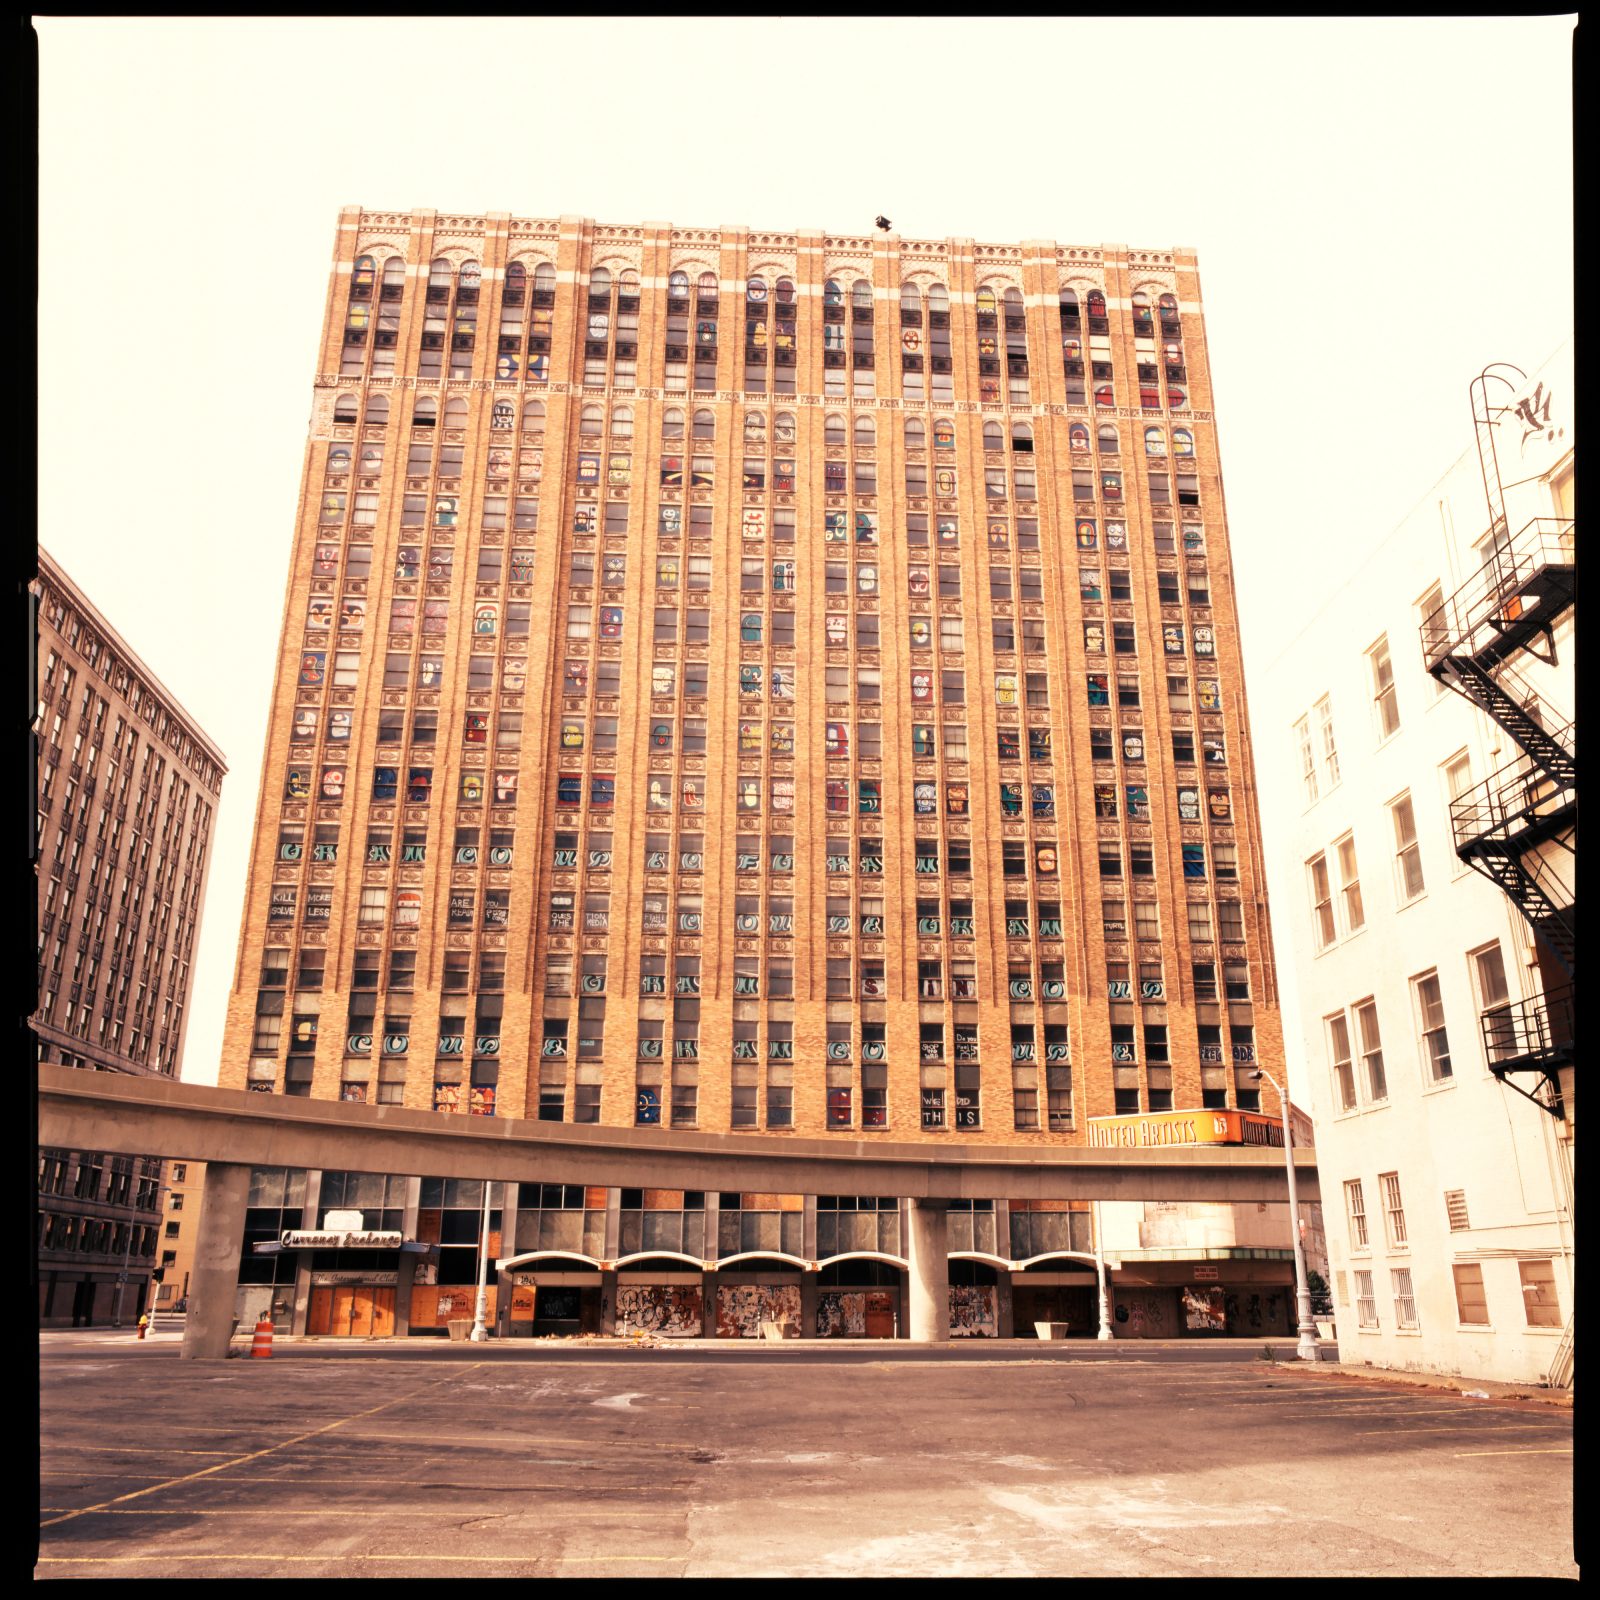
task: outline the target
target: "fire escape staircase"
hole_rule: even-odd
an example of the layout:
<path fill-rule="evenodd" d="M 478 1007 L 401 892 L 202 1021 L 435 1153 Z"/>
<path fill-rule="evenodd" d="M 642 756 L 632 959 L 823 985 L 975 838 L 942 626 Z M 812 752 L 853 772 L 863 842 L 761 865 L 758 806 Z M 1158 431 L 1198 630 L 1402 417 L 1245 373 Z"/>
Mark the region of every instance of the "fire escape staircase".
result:
<path fill-rule="evenodd" d="M 1495 1076 L 1523 1093 L 1508 1075 L 1534 1072 L 1550 1084 L 1548 1097 L 1526 1096 L 1561 1118 L 1559 1071 L 1573 1064 L 1572 997 L 1576 979 L 1576 905 L 1570 882 L 1563 882 L 1555 864 L 1574 853 L 1577 806 L 1577 773 L 1574 724 L 1548 730 L 1530 706 L 1531 698 L 1509 663 L 1522 649 L 1545 663 L 1555 663 L 1554 629 L 1577 599 L 1574 524 L 1556 518 L 1536 518 L 1511 537 L 1505 531 L 1503 505 L 1497 503 L 1498 478 L 1485 471 L 1494 535 L 1484 566 L 1424 620 L 1421 630 L 1424 664 L 1431 675 L 1479 708 L 1506 733 L 1520 754 L 1450 806 L 1458 858 L 1499 886 L 1573 984 L 1516 1005 L 1491 1009 L 1481 1018 L 1487 1055 Z"/>

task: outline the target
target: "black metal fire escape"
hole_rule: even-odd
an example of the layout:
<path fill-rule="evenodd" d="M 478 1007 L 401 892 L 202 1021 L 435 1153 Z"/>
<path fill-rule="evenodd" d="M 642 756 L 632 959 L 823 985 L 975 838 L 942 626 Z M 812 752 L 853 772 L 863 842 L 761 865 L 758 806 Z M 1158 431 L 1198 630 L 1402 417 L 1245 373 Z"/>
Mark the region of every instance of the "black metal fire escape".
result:
<path fill-rule="evenodd" d="M 1514 392 L 1520 369 L 1497 363 L 1474 380 L 1471 399 L 1491 526 L 1484 566 L 1422 622 L 1421 637 L 1426 670 L 1488 715 L 1522 752 L 1450 806 L 1457 855 L 1506 893 L 1532 928 L 1545 981 L 1543 997 L 1487 1011 L 1481 1020 L 1490 1068 L 1502 1082 L 1519 1073 L 1536 1073 L 1551 1086 L 1545 1097 L 1527 1096 L 1559 1118 L 1563 1116 L 1558 1074 L 1574 1060 L 1572 991 L 1576 980 L 1575 901 L 1572 872 L 1553 868 L 1575 852 L 1577 777 L 1573 723 L 1551 730 L 1510 664 L 1520 651 L 1553 665 L 1556 625 L 1576 601 L 1574 524 L 1557 518 L 1535 518 L 1513 534 L 1507 525 L 1495 443 L 1495 428 L 1512 408 L 1489 401 L 1492 383 Z"/>

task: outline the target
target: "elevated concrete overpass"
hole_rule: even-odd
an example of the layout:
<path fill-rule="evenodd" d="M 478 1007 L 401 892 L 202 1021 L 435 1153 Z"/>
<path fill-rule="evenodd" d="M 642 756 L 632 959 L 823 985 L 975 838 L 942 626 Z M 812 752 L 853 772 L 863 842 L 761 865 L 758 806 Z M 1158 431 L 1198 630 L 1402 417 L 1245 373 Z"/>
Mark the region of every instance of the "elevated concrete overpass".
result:
<path fill-rule="evenodd" d="M 942 1276 L 945 1253 L 944 1206 L 951 1200 L 995 1198 L 1205 1202 L 1280 1202 L 1286 1198 L 1285 1162 L 1280 1149 L 1209 1145 L 1141 1149 L 929 1143 L 713 1133 L 446 1115 L 397 1107 L 296 1098 L 40 1064 L 38 1070 L 39 1144 L 206 1162 L 206 1176 L 183 1352 L 186 1358 L 226 1354 L 250 1167 L 273 1166 L 521 1182 L 800 1193 L 844 1193 L 911 1199 L 912 1337 L 943 1338 Z M 1319 1200 L 1314 1150 L 1295 1151 L 1297 1195 L 1308 1204 Z"/>

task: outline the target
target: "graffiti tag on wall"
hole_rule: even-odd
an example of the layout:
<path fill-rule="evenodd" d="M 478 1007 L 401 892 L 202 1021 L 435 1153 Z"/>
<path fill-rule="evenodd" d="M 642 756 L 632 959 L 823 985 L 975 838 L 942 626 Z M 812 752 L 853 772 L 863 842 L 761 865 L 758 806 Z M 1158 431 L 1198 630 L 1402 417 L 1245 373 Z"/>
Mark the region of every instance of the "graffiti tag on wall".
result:
<path fill-rule="evenodd" d="M 717 1292 L 717 1336 L 722 1337 L 760 1338 L 762 1322 L 776 1322 L 782 1327 L 784 1337 L 798 1337 L 800 1330 L 800 1291 L 798 1285 L 719 1285 Z"/>
<path fill-rule="evenodd" d="M 949 1320 L 951 1337 L 982 1336 L 995 1337 L 997 1332 L 996 1295 L 993 1285 L 951 1285 L 949 1289 Z"/>
<path fill-rule="evenodd" d="M 619 1285 L 616 1292 L 616 1332 L 624 1337 L 640 1331 L 668 1337 L 699 1337 L 703 1330 L 703 1301 L 701 1288 L 697 1286 L 645 1285 Z"/>

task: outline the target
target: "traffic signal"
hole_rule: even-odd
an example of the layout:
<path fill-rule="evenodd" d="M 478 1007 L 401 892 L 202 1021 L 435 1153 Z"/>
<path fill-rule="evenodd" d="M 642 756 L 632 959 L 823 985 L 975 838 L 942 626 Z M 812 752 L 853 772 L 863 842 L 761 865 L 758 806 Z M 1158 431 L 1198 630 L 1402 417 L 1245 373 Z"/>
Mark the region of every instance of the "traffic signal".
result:
<path fill-rule="evenodd" d="M 152 1281 L 158 1284 L 164 1280 L 164 1267 L 158 1267 L 152 1270 Z"/>

